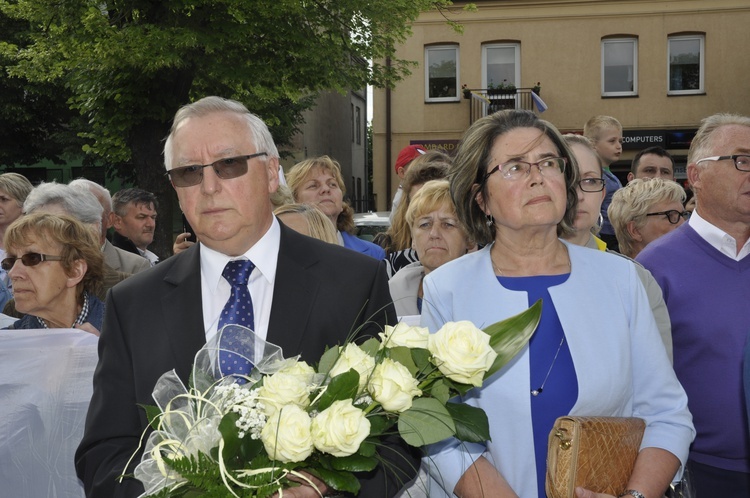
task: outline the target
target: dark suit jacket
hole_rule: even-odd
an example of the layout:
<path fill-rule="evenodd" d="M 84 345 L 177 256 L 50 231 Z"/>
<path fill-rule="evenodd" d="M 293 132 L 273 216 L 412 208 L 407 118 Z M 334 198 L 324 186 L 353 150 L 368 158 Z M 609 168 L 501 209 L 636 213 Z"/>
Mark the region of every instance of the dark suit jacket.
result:
<path fill-rule="evenodd" d="M 129 478 L 116 485 L 115 480 L 136 448 L 147 423 L 144 411 L 136 403 L 153 405 L 152 392 L 158 377 L 174 368 L 186 386 L 195 354 L 205 343 L 202 312 L 199 244 L 170 258 L 148 271 L 134 275 L 112 289 L 108 295 L 105 319 L 99 345 L 99 361 L 94 378 L 94 391 L 88 414 L 84 436 L 76 454 L 76 468 L 89 497 L 135 497 L 144 490 L 139 482 Z M 395 312 L 391 303 L 383 263 L 350 250 L 303 236 L 281 225 L 280 245 L 272 307 L 267 340 L 283 348 L 286 357 L 298 354 L 311 364 L 318 361 L 327 346 L 341 344 L 350 332 L 370 320 L 369 333 L 380 331 L 380 324 L 395 322 Z M 408 474 L 395 477 L 389 473 L 386 480 L 381 467 L 374 475 L 364 476 L 362 496 L 383 497 L 395 494 L 401 482 L 409 480 L 418 465 L 418 455 L 397 441 L 383 457 Z M 138 456 L 128 470 L 131 474 Z"/>

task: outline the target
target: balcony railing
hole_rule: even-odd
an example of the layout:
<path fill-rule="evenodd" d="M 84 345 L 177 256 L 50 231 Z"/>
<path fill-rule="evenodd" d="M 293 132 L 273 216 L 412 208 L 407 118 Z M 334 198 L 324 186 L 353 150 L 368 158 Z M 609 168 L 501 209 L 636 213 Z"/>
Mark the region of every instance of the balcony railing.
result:
<path fill-rule="evenodd" d="M 533 110 L 534 103 L 532 97 L 532 88 L 519 88 L 515 90 L 464 89 L 464 98 L 468 99 L 470 104 L 470 124 L 480 118 L 501 110 L 512 109 L 518 109 Z"/>

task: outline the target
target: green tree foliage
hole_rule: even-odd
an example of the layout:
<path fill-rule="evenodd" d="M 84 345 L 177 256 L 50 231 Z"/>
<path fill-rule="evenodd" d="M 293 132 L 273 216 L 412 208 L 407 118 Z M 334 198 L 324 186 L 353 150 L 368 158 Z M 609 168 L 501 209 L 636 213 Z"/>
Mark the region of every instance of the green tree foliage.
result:
<path fill-rule="evenodd" d="M 64 103 L 81 118 L 66 116 L 64 108 L 52 114 L 83 142 L 83 151 L 109 165 L 109 176 L 117 176 L 155 193 L 160 199 L 160 220 L 171 220 L 174 196 L 163 174 L 161 148 L 173 115 L 181 105 L 211 93 L 239 100 L 266 120 L 280 145 L 289 141 L 304 110 L 310 107 L 318 91 L 390 85 L 408 73 L 410 62 L 393 58 L 393 48 L 410 34 L 409 25 L 423 9 L 447 9 L 450 0 L 164 0 L 157 2 L 149 0 L 0 0 L 0 11 L 8 22 L 18 22 L 14 37 L 0 34 L 0 56 L 7 72 L 1 77 L 27 85 L 57 105 Z M 172 244 L 169 223 L 162 223 L 155 244 L 156 253 L 168 254 Z M 36 111 L 23 100 L 25 109 L 31 115 Z M 391 66 L 380 63 L 391 56 Z"/>
<path fill-rule="evenodd" d="M 0 164 L 33 164 L 45 159 L 61 164 L 64 160 L 63 155 L 67 152 L 80 155 L 82 143 L 71 130 L 71 126 L 79 114 L 69 109 L 66 103 L 65 89 L 53 83 L 41 82 L 30 82 L 24 78 L 10 75 L 5 71 L 0 71 L 0 158 Z M 27 48 L 29 27 L 26 21 L 9 18 L 0 11 L 0 69 L 13 65 L 18 48 Z"/>

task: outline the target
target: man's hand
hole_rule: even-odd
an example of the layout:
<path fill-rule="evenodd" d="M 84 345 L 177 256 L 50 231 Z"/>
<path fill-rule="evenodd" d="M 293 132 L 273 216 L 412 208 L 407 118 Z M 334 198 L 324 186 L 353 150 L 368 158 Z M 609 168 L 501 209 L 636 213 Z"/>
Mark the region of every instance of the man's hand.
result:
<path fill-rule="evenodd" d="M 301 483 L 301 486 L 292 488 L 287 488 L 283 490 L 283 497 L 304 498 L 319 498 L 326 495 L 330 489 L 322 481 L 308 473 L 302 471 L 298 472 L 306 477 L 304 478 L 290 474 L 288 476 L 290 480 Z M 279 493 L 273 494 L 272 498 L 279 498 Z"/>
<path fill-rule="evenodd" d="M 76 326 L 74 328 L 90 333 L 98 337 L 100 336 L 100 334 L 99 330 L 94 327 L 91 323 L 87 322 L 84 323 Z"/>
<path fill-rule="evenodd" d="M 173 254 L 177 254 L 187 249 L 196 243 L 187 239 L 192 235 L 187 232 L 183 232 L 177 236 L 173 245 Z"/>

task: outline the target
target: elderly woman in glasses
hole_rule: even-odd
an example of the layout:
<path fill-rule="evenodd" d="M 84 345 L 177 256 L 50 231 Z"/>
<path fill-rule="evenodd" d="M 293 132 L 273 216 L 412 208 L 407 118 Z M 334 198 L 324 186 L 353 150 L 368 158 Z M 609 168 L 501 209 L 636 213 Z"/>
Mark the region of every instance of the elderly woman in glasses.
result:
<path fill-rule="evenodd" d="M 422 323 L 434 332 L 447 321 L 468 320 L 482 327 L 519 313 L 541 298 L 542 321 L 527 347 L 501 371 L 465 397 L 466 402 L 486 409 L 492 440 L 482 444 L 462 443 L 452 439 L 433 445 L 423 463 L 431 468 L 430 496 L 479 496 L 535 498 L 544 496 L 548 436 L 556 418 L 566 415 L 609 416 L 636 416 L 647 420 L 642 447 L 628 486 L 630 496 L 661 497 L 685 460 L 694 434 L 686 396 L 669 363 L 644 291 L 633 264 L 623 258 L 568 243 L 558 237 L 570 234 L 575 221 L 580 177 L 574 156 L 555 127 L 526 110 L 502 111 L 476 121 L 463 136 L 451 169 L 451 192 L 460 219 L 483 249 L 447 263 L 425 277 Z M 610 496 L 579 488 L 577 498 L 602 498 Z"/>
<path fill-rule="evenodd" d="M 581 135 L 571 134 L 565 134 L 564 138 L 576 160 L 580 179 L 578 183 L 578 206 L 572 232 L 561 237 L 566 240 L 577 245 L 600 250 L 608 250 L 605 242 L 595 236 L 600 228 L 601 219 L 600 210 L 605 194 L 605 181 L 601 159 L 588 138 Z M 673 357 L 671 327 L 671 323 L 661 288 L 656 281 L 651 273 L 639 263 L 631 259 L 646 290 L 650 305 L 669 358 L 671 363 Z M 621 254 L 612 250 L 612 254 Z"/>
<path fill-rule="evenodd" d="M 9 227 L 5 234 L 4 242 L 7 254 L 1 264 L 13 281 L 16 309 L 26 315 L 7 328 L 14 329 L 65 328 L 77 328 L 98 335 L 103 319 L 104 305 L 96 296 L 96 291 L 103 274 L 103 258 L 95 232 L 70 216 L 45 213 L 34 213 L 20 218 Z"/>
<path fill-rule="evenodd" d="M 608 213 L 616 234 L 621 252 L 634 259 L 649 243 L 679 227 L 689 218 L 690 213 L 683 207 L 686 197 L 685 190 L 674 181 L 661 179 L 635 179 L 614 195 Z"/>

